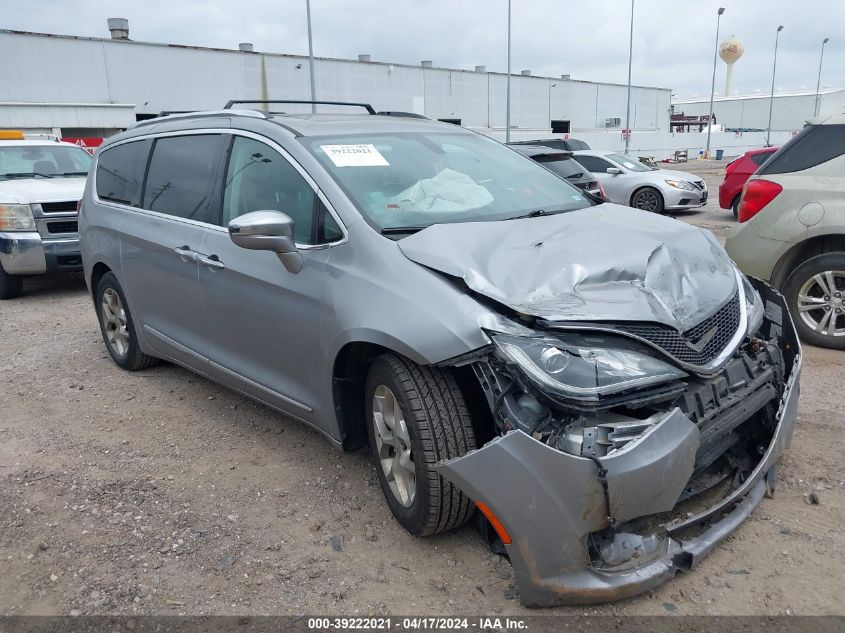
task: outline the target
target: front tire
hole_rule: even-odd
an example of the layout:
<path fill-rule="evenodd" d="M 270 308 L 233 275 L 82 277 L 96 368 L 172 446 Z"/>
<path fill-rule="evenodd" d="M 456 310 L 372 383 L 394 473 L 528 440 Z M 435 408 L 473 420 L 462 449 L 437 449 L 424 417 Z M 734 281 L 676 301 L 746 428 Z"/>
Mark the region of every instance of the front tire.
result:
<path fill-rule="evenodd" d="M 123 369 L 133 371 L 146 368 L 157 362 L 156 358 L 143 353 L 140 348 L 134 322 L 128 307 L 125 296 L 116 277 L 112 272 L 108 272 L 100 279 L 95 296 L 102 336 L 107 349 L 114 362 Z"/>
<path fill-rule="evenodd" d="M 662 195 L 658 190 L 651 187 L 643 187 L 634 193 L 631 199 L 631 206 L 635 208 L 660 214 L 664 212 L 665 203 Z"/>
<path fill-rule="evenodd" d="M 475 510 L 471 500 L 457 488 L 434 471 L 432 467 L 441 460 L 459 457 L 476 448 L 475 435 L 463 396 L 454 378 L 449 372 L 438 368 L 421 366 L 395 354 L 386 354 L 375 359 L 368 371 L 365 390 L 366 414 L 370 449 L 381 487 L 391 511 L 399 523 L 414 535 L 425 536 L 445 531 L 464 524 Z"/>
<path fill-rule="evenodd" d="M 8 274 L 0 264 L 0 300 L 13 299 L 18 297 L 22 294 L 23 288 L 23 280 L 21 276 Z"/>
<path fill-rule="evenodd" d="M 835 252 L 815 256 L 800 264 L 788 277 L 783 287 L 783 293 L 788 305 L 800 338 L 806 342 L 817 346 L 835 349 L 845 349 L 845 252 Z"/>

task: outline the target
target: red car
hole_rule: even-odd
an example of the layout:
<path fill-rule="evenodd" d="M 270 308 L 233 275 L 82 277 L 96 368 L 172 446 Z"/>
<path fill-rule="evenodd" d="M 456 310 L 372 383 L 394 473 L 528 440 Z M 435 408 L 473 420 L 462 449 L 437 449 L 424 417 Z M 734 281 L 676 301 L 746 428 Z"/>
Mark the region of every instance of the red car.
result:
<path fill-rule="evenodd" d="M 738 207 L 743 186 L 752 174 L 779 148 L 775 147 L 768 147 L 748 151 L 727 165 L 724 180 L 719 189 L 719 206 L 723 209 L 732 209 L 735 218 L 738 214 Z"/>

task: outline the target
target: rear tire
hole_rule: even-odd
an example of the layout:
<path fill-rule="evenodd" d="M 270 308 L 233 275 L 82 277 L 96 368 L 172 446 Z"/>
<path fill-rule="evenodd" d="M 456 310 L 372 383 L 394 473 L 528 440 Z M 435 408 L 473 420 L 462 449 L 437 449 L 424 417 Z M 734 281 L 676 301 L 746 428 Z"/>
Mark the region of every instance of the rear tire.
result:
<path fill-rule="evenodd" d="M 146 368 L 156 363 L 159 360 L 142 352 L 139 345 L 136 329 L 125 296 L 115 275 L 110 271 L 103 275 L 98 284 L 95 296 L 101 331 L 106 348 L 115 363 L 126 371 L 134 371 Z"/>
<path fill-rule="evenodd" d="M 656 189 L 652 187 L 643 187 L 635 192 L 632 197 L 630 206 L 641 210 L 653 212 L 659 214 L 664 213 L 665 203 L 662 194 Z"/>
<path fill-rule="evenodd" d="M 738 220 L 738 214 L 739 204 L 741 199 L 741 195 L 737 195 L 734 199 L 731 206 L 732 206 L 732 210 L 734 218 Z"/>
<path fill-rule="evenodd" d="M 376 358 L 368 370 L 365 390 L 366 416 L 371 455 L 389 508 L 399 523 L 413 535 L 425 536 L 445 531 L 463 524 L 472 516 L 474 506 L 468 497 L 431 468 L 441 460 L 459 457 L 476 448 L 474 431 L 463 396 L 452 374 L 439 368 L 420 366 L 407 359 L 390 353 Z"/>
<path fill-rule="evenodd" d="M 0 264 L 0 300 L 12 299 L 18 297 L 22 294 L 23 286 L 23 280 L 21 276 L 7 274 Z"/>
<path fill-rule="evenodd" d="M 783 286 L 783 292 L 800 338 L 809 344 L 834 349 L 845 349 L 845 265 L 845 252 L 832 252 L 812 257 L 801 264 L 790 274 Z"/>

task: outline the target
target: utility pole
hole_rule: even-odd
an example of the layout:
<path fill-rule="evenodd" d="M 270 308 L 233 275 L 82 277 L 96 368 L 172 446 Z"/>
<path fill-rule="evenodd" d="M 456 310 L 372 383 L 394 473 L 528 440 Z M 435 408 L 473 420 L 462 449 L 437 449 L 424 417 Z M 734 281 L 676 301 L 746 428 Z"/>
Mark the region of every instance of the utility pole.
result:
<path fill-rule="evenodd" d="M 630 23 L 628 73 L 627 92 L 626 122 L 625 147 L 625 151 L 626 155 L 629 149 L 631 132 L 630 119 L 631 95 L 632 65 L 633 28 L 634 24 L 634 4 L 635 0 L 631 0 L 631 18 Z"/>
<path fill-rule="evenodd" d="M 310 87 L 311 101 L 316 101 L 315 90 L 314 59 L 313 49 L 312 28 L 311 19 L 310 0 L 306 0 L 307 24 L 308 37 L 309 57 Z M 316 104 L 312 103 L 312 113 L 316 112 Z"/>
<path fill-rule="evenodd" d="M 820 79 L 821 75 L 823 58 L 825 44 L 829 42 L 829 38 L 825 37 L 822 43 L 820 58 L 816 93 L 814 111 L 814 117 L 818 117 L 820 109 Z"/>
<path fill-rule="evenodd" d="M 775 45 L 773 67 L 769 114 L 768 121 L 766 143 L 767 146 L 771 146 L 770 139 L 773 103 L 775 84 L 776 65 L 779 34 L 783 28 L 783 25 L 779 25 L 776 34 L 776 41 Z"/>
<path fill-rule="evenodd" d="M 507 38 L 507 80 L 506 87 L 506 142 L 510 142 L 511 114 L 511 0 L 508 0 Z"/>
<path fill-rule="evenodd" d="M 721 7 L 718 9 L 717 24 L 713 63 L 713 68 L 711 84 L 711 92 L 709 110 L 709 116 L 707 132 L 706 150 L 704 155 L 706 159 L 710 159 L 711 135 L 713 120 L 713 108 L 715 84 L 715 79 L 719 41 L 719 37 L 720 19 L 726 8 Z"/>

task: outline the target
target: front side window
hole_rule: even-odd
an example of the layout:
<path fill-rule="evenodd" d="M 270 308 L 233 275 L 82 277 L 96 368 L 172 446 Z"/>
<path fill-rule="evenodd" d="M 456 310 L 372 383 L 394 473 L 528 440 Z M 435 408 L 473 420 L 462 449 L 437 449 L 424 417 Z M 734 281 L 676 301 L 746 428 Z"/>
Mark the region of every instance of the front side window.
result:
<path fill-rule="evenodd" d="M 621 154 L 610 154 L 606 157 L 615 162 L 622 167 L 630 171 L 637 172 L 645 172 L 652 171 L 653 169 L 645 165 L 637 158 L 633 156 Z"/>
<path fill-rule="evenodd" d="M 40 177 L 45 178 L 86 176 L 92 160 L 89 154 L 80 148 L 57 144 L 35 144 L 9 145 L 0 147 L 0 180 L 5 180 Z"/>
<path fill-rule="evenodd" d="M 589 171 L 595 173 L 606 173 L 607 169 L 614 166 L 611 163 L 599 157 L 587 155 L 577 155 L 577 161 Z"/>
<path fill-rule="evenodd" d="M 300 139 L 344 191 L 369 223 L 379 230 L 414 230 L 438 223 L 503 220 L 524 215 L 541 210 L 546 213 L 564 212 L 591 206 L 591 202 L 576 189 L 533 161 L 486 137 L 467 133 L 414 132 L 410 133 L 377 133 Z"/>
<path fill-rule="evenodd" d="M 216 223 L 215 210 L 212 198 L 215 176 L 221 155 L 222 136 L 213 134 L 164 137 L 155 140 L 143 194 L 143 208 L 178 217 L 209 223 Z"/>
<path fill-rule="evenodd" d="M 310 185 L 286 159 L 266 144 L 250 138 L 234 136 L 224 185 L 222 225 L 226 226 L 232 219 L 253 211 L 272 210 L 283 212 L 294 220 L 294 240 L 300 244 L 316 244 L 338 240 L 343 235 L 335 221 L 322 204 Z"/>
<path fill-rule="evenodd" d="M 121 144 L 104 150 L 99 155 L 96 172 L 96 190 L 98 198 L 109 201 L 136 207 L 140 206 L 143 179 L 149 150 L 150 142 L 145 140 Z"/>

